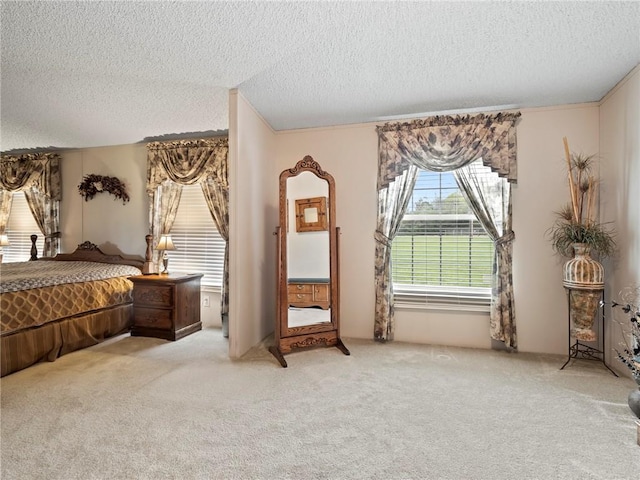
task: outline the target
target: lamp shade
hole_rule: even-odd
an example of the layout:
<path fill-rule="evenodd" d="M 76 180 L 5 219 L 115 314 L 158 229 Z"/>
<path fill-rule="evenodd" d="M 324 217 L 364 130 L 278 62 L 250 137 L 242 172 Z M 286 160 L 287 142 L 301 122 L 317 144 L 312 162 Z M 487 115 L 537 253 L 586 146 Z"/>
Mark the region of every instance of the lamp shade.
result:
<path fill-rule="evenodd" d="M 10 244 L 8 237 L 6 234 L 2 234 L 1 236 L 0 234 L 0 247 L 9 246 Z"/>
<path fill-rule="evenodd" d="M 174 245 L 170 235 L 162 235 L 157 245 L 156 249 L 159 250 L 176 250 L 175 245 Z"/>

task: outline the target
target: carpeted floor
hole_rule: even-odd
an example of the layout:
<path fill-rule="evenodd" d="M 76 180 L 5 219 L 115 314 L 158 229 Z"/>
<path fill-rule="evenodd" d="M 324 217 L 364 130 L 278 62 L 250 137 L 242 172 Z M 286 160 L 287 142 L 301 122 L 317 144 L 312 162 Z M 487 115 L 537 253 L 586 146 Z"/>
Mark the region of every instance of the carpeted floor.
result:
<path fill-rule="evenodd" d="M 640 448 L 636 443 L 635 419 L 625 401 L 634 384 L 629 378 L 616 378 L 597 362 L 577 361 L 560 372 L 564 357 L 550 356 L 344 339 L 352 354 L 346 357 L 336 349 L 321 349 L 287 355 L 289 368 L 283 369 L 262 345 L 237 362 L 227 359 L 227 343 L 219 329 L 209 328 L 175 342 L 125 336 L 6 377 L 1 380 L 1 479 L 524 479 L 640 479 Z"/>

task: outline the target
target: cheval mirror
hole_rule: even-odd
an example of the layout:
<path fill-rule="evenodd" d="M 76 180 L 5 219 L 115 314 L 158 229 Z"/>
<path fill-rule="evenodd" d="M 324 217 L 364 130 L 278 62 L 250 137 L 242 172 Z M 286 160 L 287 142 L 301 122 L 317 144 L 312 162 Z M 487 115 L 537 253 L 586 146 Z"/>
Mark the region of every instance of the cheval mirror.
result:
<path fill-rule="evenodd" d="M 338 252 L 339 228 L 335 226 L 335 180 L 310 156 L 306 156 L 293 167 L 283 171 L 279 178 L 279 225 L 276 229 L 277 243 L 277 309 L 275 335 L 275 345 L 268 348 L 283 367 L 288 367 L 283 355 L 299 350 L 324 346 L 335 346 L 346 355 L 351 354 L 340 339 L 339 316 L 339 261 Z"/>

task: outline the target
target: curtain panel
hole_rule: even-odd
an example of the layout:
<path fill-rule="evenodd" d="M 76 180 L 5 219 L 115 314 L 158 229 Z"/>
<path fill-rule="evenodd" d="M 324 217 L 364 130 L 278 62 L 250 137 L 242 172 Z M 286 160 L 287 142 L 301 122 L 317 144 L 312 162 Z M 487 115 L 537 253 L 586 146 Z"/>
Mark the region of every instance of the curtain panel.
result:
<path fill-rule="evenodd" d="M 0 190 L 7 192 L 24 191 L 31 211 L 45 239 L 43 256 L 53 256 L 57 254 L 59 249 L 59 205 L 61 198 L 61 185 L 60 156 L 55 153 L 39 153 L 37 154 L 26 154 L 17 156 L 7 155 L 0 156 Z M 4 232 L 8 220 L 11 198 L 2 192 L 2 215 L 0 215 L 0 231 Z"/>
<path fill-rule="evenodd" d="M 512 259 L 513 243 L 515 236 L 512 230 L 511 199 L 511 184 L 504 179 L 494 176 L 481 174 L 486 167 L 480 166 L 474 163 L 453 171 L 457 183 L 468 204 L 495 245 L 494 252 L 492 278 L 492 296 L 490 318 L 490 336 L 495 340 L 502 341 L 509 349 L 517 349 L 517 340 L 515 320 L 515 307 L 512 276 Z"/>
<path fill-rule="evenodd" d="M 6 227 L 8 223 L 9 216 L 11 209 L 13 198 L 13 192 L 4 189 L 0 189 L 0 235 L 5 234 Z"/>
<path fill-rule="evenodd" d="M 464 167 L 479 159 L 500 177 L 503 182 L 516 183 L 517 173 L 516 122 L 520 116 L 520 112 L 510 113 L 501 113 L 454 116 L 436 116 L 409 122 L 389 123 L 377 127 L 379 159 L 377 184 L 378 192 L 378 228 L 375 234 L 376 248 L 376 267 L 375 271 L 376 303 L 374 326 L 374 338 L 379 341 L 393 340 L 394 326 L 393 285 L 391 274 L 391 256 L 387 252 L 395 234 L 393 230 L 384 231 L 379 226 L 399 224 L 406 209 L 406 189 L 394 185 L 396 179 L 404 178 L 401 183 L 406 184 L 405 172 L 418 168 L 440 172 L 453 171 Z M 511 244 L 514 237 L 511 228 L 511 194 L 505 197 L 507 203 L 500 213 L 484 219 L 484 228 L 499 220 L 505 231 L 495 232 L 496 254 L 491 314 L 491 336 L 512 348 L 516 347 L 515 328 L 515 314 L 511 281 Z M 481 198 L 476 198 L 474 204 L 485 204 Z M 473 196 L 475 190 L 469 189 L 466 194 Z M 481 195 L 481 189 L 475 189 L 476 194 Z"/>
<path fill-rule="evenodd" d="M 392 242 L 396 235 L 411 198 L 418 175 L 418 167 L 411 166 L 398 177 L 388 187 L 378 191 L 378 207 L 377 226 L 375 234 L 375 287 L 376 297 L 374 337 L 378 341 L 393 341 L 395 327 L 394 316 L 393 285 L 391 273 L 391 264 Z"/>
<path fill-rule="evenodd" d="M 154 245 L 157 245 L 161 235 L 169 233 L 177 212 L 183 185 L 200 184 L 215 225 L 226 243 L 221 292 L 221 313 L 224 322 L 228 313 L 228 283 L 229 279 L 228 268 L 229 227 L 228 206 L 228 138 L 190 140 L 163 142 L 154 142 L 147 144 L 147 182 L 146 189 L 150 199 L 149 223 Z M 157 253 L 154 249 L 154 262 L 158 262 Z"/>
<path fill-rule="evenodd" d="M 221 314 L 225 319 L 228 315 L 228 311 L 229 293 L 228 289 L 229 281 L 229 213 L 228 207 L 229 203 L 229 193 L 228 188 L 221 185 L 211 179 L 207 179 L 200 183 L 206 202 L 219 233 L 225 242 L 225 250 L 223 268 L 223 277 L 221 289 Z"/>

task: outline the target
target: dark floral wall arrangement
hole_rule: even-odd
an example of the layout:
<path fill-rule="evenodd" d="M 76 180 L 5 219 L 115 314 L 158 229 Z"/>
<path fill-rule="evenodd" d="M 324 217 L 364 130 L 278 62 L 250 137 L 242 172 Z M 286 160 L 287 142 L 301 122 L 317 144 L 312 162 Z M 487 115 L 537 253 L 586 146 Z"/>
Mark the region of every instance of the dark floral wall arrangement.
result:
<path fill-rule="evenodd" d="M 93 198 L 97 193 L 104 192 L 110 193 L 117 199 L 121 199 L 124 203 L 128 202 L 130 198 L 123 183 L 118 178 L 93 174 L 89 174 L 84 176 L 82 183 L 78 187 L 81 196 L 87 201 Z"/>

